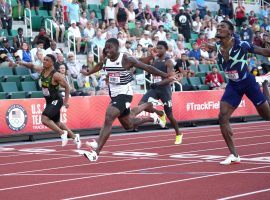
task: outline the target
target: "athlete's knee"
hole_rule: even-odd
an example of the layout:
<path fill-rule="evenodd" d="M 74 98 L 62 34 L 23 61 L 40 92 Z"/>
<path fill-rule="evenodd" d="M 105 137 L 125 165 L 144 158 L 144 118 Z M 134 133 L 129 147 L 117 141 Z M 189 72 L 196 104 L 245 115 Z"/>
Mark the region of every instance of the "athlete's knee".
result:
<path fill-rule="evenodd" d="M 126 130 L 130 130 L 134 129 L 134 127 L 132 123 L 127 123 L 129 124 L 123 124 L 123 128 Z"/>
<path fill-rule="evenodd" d="M 225 124 L 229 122 L 229 116 L 223 113 L 219 113 L 218 118 L 220 126 L 221 125 Z"/>

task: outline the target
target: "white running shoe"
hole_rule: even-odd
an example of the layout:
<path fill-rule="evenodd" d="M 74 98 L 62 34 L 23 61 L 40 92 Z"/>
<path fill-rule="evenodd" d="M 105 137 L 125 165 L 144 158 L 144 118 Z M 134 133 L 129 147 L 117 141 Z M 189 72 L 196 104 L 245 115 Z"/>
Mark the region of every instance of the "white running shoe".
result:
<path fill-rule="evenodd" d="M 151 116 L 151 118 L 155 119 L 154 120 L 154 124 L 158 124 L 163 128 L 165 128 L 166 124 L 166 120 L 165 122 L 155 113 L 154 112 Z"/>
<path fill-rule="evenodd" d="M 94 162 L 98 160 L 98 156 L 96 152 L 94 151 L 90 151 L 92 152 L 85 152 L 84 155 L 89 161 Z"/>
<path fill-rule="evenodd" d="M 74 140 L 73 140 L 77 147 L 77 149 L 80 149 L 82 144 L 81 145 L 80 135 L 79 134 L 75 134 L 75 136 Z"/>
<path fill-rule="evenodd" d="M 153 106 L 163 105 L 163 103 L 162 102 L 158 100 L 153 98 L 154 97 L 149 97 L 148 99 L 148 103 L 149 102 L 153 104 Z"/>
<path fill-rule="evenodd" d="M 63 132 L 64 132 L 61 136 L 62 143 L 62 147 L 66 146 L 68 142 L 68 133 L 65 129 Z"/>
<path fill-rule="evenodd" d="M 93 139 L 93 141 L 91 142 L 86 141 L 86 145 L 91 148 L 91 149 L 95 151 L 98 147 L 98 143 Z"/>
<path fill-rule="evenodd" d="M 240 163 L 241 160 L 239 154 L 237 157 L 232 154 L 231 154 L 223 161 L 219 163 L 222 165 L 228 165 L 233 164 Z"/>

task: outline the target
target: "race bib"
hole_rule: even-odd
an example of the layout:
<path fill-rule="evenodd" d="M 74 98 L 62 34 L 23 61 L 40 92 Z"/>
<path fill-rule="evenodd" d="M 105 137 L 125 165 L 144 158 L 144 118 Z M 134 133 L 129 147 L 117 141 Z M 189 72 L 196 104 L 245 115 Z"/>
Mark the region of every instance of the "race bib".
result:
<path fill-rule="evenodd" d="M 159 76 L 153 76 L 153 82 L 155 83 L 163 81 L 161 80 L 163 79 Z"/>
<path fill-rule="evenodd" d="M 109 73 L 109 83 L 115 84 L 119 84 L 120 82 L 120 73 Z"/>
<path fill-rule="evenodd" d="M 226 71 L 225 74 L 228 79 L 235 81 L 239 79 L 239 75 L 237 71 L 235 70 L 233 71 Z"/>
<path fill-rule="evenodd" d="M 46 96 L 50 96 L 50 93 L 48 88 L 42 88 L 43 95 Z"/>

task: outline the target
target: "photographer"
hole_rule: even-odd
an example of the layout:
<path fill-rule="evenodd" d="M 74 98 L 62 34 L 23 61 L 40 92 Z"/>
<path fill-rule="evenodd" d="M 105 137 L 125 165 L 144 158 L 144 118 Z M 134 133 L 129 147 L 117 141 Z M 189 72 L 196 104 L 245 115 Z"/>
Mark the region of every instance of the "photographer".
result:
<path fill-rule="evenodd" d="M 7 3 L 6 4 L 6 0 L 0 0 L 0 15 L 2 24 L 2 28 L 5 29 L 7 29 L 9 35 L 11 35 L 12 21 L 12 10 L 11 6 Z"/>

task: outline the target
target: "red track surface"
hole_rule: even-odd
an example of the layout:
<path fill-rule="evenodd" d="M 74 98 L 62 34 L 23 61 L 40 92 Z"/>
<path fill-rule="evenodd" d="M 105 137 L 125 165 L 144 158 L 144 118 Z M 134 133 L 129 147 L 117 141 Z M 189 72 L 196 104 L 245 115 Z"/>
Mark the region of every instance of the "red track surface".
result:
<path fill-rule="evenodd" d="M 183 145 L 173 145 L 174 139 L 174 134 L 172 130 L 166 130 L 136 134 L 113 135 L 105 146 L 104 151 L 97 162 L 91 163 L 82 156 L 72 150 L 76 147 L 71 143 L 62 149 L 59 141 L 27 143 L 0 146 L 0 200 L 19 200 L 38 200 L 64 199 L 127 200 L 147 200 L 212 199 L 240 199 L 265 200 L 270 198 L 270 123 L 260 122 L 259 123 L 233 124 L 236 145 L 243 161 L 239 165 L 222 166 L 218 163 L 228 155 L 228 151 L 217 126 L 184 129 Z"/>

